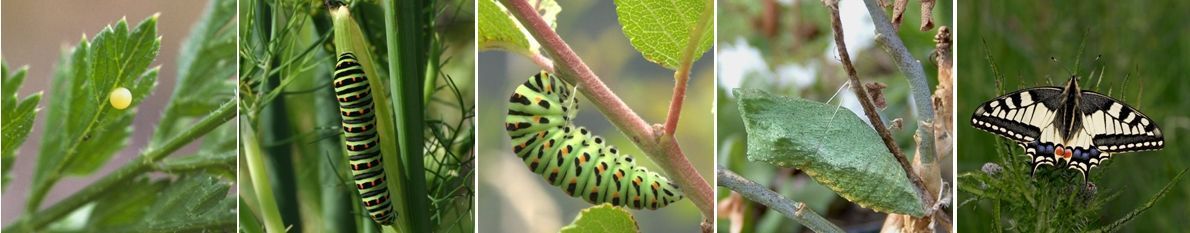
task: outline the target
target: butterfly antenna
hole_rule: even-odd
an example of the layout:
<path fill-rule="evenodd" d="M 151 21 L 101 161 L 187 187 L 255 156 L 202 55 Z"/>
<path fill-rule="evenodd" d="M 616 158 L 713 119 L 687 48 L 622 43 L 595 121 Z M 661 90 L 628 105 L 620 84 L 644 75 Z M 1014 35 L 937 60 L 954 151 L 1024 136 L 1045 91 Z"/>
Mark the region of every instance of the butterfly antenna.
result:
<path fill-rule="evenodd" d="M 1077 76 L 1077 73 L 1074 71 L 1078 69 L 1076 67 L 1075 70 L 1070 69 L 1069 67 L 1065 67 L 1061 66 L 1061 61 L 1059 60 L 1055 57 L 1051 56 L 1050 58 L 1051 60 L 1056 66 L 1063 67 L 1069 75 Z M 1053 83 L 1052 76 L 1048 75 L 1045 77 L 1047 77 L 1048 85 L 1054 85 Z M 1077 64 L 1077 60 L 1076 58 L 1076 62 Z"/>

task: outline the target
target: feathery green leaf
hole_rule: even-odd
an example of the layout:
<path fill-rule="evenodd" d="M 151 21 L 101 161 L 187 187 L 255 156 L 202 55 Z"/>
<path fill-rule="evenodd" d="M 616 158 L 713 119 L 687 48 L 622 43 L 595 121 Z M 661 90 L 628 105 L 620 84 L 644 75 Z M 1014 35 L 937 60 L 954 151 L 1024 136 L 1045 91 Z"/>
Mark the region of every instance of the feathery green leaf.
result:
<path fill-rule="evenodd" d="M 40 92 L 28 96 L 23 99 L 16 93 L 21 86 L 27 73 L 27 68 L 21 68 L 14 73 L 10 73 L 6 62 L 0 61 L 2 68 L 0 75 L 3 75 L 3 90 L 0 94 L 3 102 L 0 115 L 3 120 L 2 127 L 3 143 L 2 147 L 3 179 L 3 188 L 6 188 L 9 183 L 17 149 L 24 143 L 31 129 L 38 110 L 36 106 L 42 96 Z"/>

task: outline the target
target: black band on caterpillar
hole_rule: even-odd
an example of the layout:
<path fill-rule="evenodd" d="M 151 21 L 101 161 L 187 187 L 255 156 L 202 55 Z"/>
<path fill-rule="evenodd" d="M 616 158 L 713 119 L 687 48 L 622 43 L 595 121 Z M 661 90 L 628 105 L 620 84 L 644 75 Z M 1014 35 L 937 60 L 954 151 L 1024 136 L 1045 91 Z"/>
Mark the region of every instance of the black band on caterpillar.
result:
<path fill-rule="evenodd" d="M 344 140 L 355 185 L 358 190 L 364 206 L 373 220 L 383 225 L 391 225 L 396 216 L 389 197 L 379 144 L 380 140 L 376 130 L 372 99 L 368 81 L 363 69 L 352 53 L 348 52 L 339 56 L 333 75 L 334 79 L 333 83 L 335 92 L 340 108 L 342 120 L 342 128 L 345 135 Z"/>
<path fill-rule="evenodd" d="M 607 144 L 601 137 L 592 135 L 585 127 L 573 125 L 572 120 L 578 112 L 577 100 L 572 94 L 573 86 L 544 71 L 534 76 L 518 87 L 509 100 L 509 108 L 505 127 L 511 139 L 514 152 L 521 158 L 531 171 L 540 175 L 549 183 L 560 188 L 570 195 L 595 204 L 605 203 L 639 209 L 643 208 L 654 209 L 660 208 L 682 199 L 684 195 L 677 186 L 661 175 L 636 164 L 631 156 L 621 153 L 613 146 Z"/>

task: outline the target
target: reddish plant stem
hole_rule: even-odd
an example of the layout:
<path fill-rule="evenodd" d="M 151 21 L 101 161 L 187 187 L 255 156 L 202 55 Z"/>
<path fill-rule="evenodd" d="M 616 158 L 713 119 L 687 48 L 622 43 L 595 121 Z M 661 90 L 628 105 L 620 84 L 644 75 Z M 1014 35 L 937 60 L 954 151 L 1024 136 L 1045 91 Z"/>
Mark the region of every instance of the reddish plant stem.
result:
<path fill-rule="evenodd" d="M 675 133 L 684 101 L 687 85 L 689 78 L 689 70 L 687 66 L 687 69 L 682 69 L 675 73 L 675 85 L 673 89 L 673 93 L 669 107 L 666 121 L 664 127 L 664 135 L 672 137 Z"/>
<path fill-rule="evenodd" d="M 709 28 L 713 30 L 710 24 L 714 13 L 714 1 L 706 0 L 701 16 L 692 29 L 690 35 L 682 52 L 679 64 L 674 75 L 675 80 L 675 84 L 664 128 L 666 136 L 671 136 L 675 134 L 680 116 L 691 71 L 694 60 L 702 54 L 696 54 L 703 37 Z"/>
<path fill-rule="evenodd" d="M 672 135 L 666 136 L 653 131 L 653 128 L 633 111 L 600 80 L 581 59 L 540 16 L 532 5 L 524 0 L 500 0 L 509 11 L 543 47 L 554 59 L 556 72 L 562 78 L 579 86 L 579 90 L 608 118 L 610 122 L 625 134 L 668 174 L 675 177 L 678 184 L 700 211 L 706 220 L 714 217 L 713 190 L 709 184 L 691 165 Z"/>
<path fill-rule="evenodd" d="M 554 62 L 548 58 L 539 53 L 531 53 L 526 55 L 531 59 L 532 63 L 533 62 L 547 71 L 551 73 L 555 73 Z"/>

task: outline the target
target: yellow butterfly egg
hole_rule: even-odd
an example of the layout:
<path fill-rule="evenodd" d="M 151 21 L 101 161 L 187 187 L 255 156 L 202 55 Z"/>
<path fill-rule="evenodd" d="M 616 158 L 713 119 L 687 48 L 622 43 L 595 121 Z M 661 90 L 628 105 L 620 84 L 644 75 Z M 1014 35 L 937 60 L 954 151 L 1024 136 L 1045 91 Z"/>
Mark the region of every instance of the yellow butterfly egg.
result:
<path fill-rule="evenodd" d="M 121 87 L 112 91 L 109 95 L 109 99 L 111 104 L 115 109 L 122 110 L 127 108 L 131 104 L 132 100 L 132 96 L 130 91 L 127 88 Z"/>

